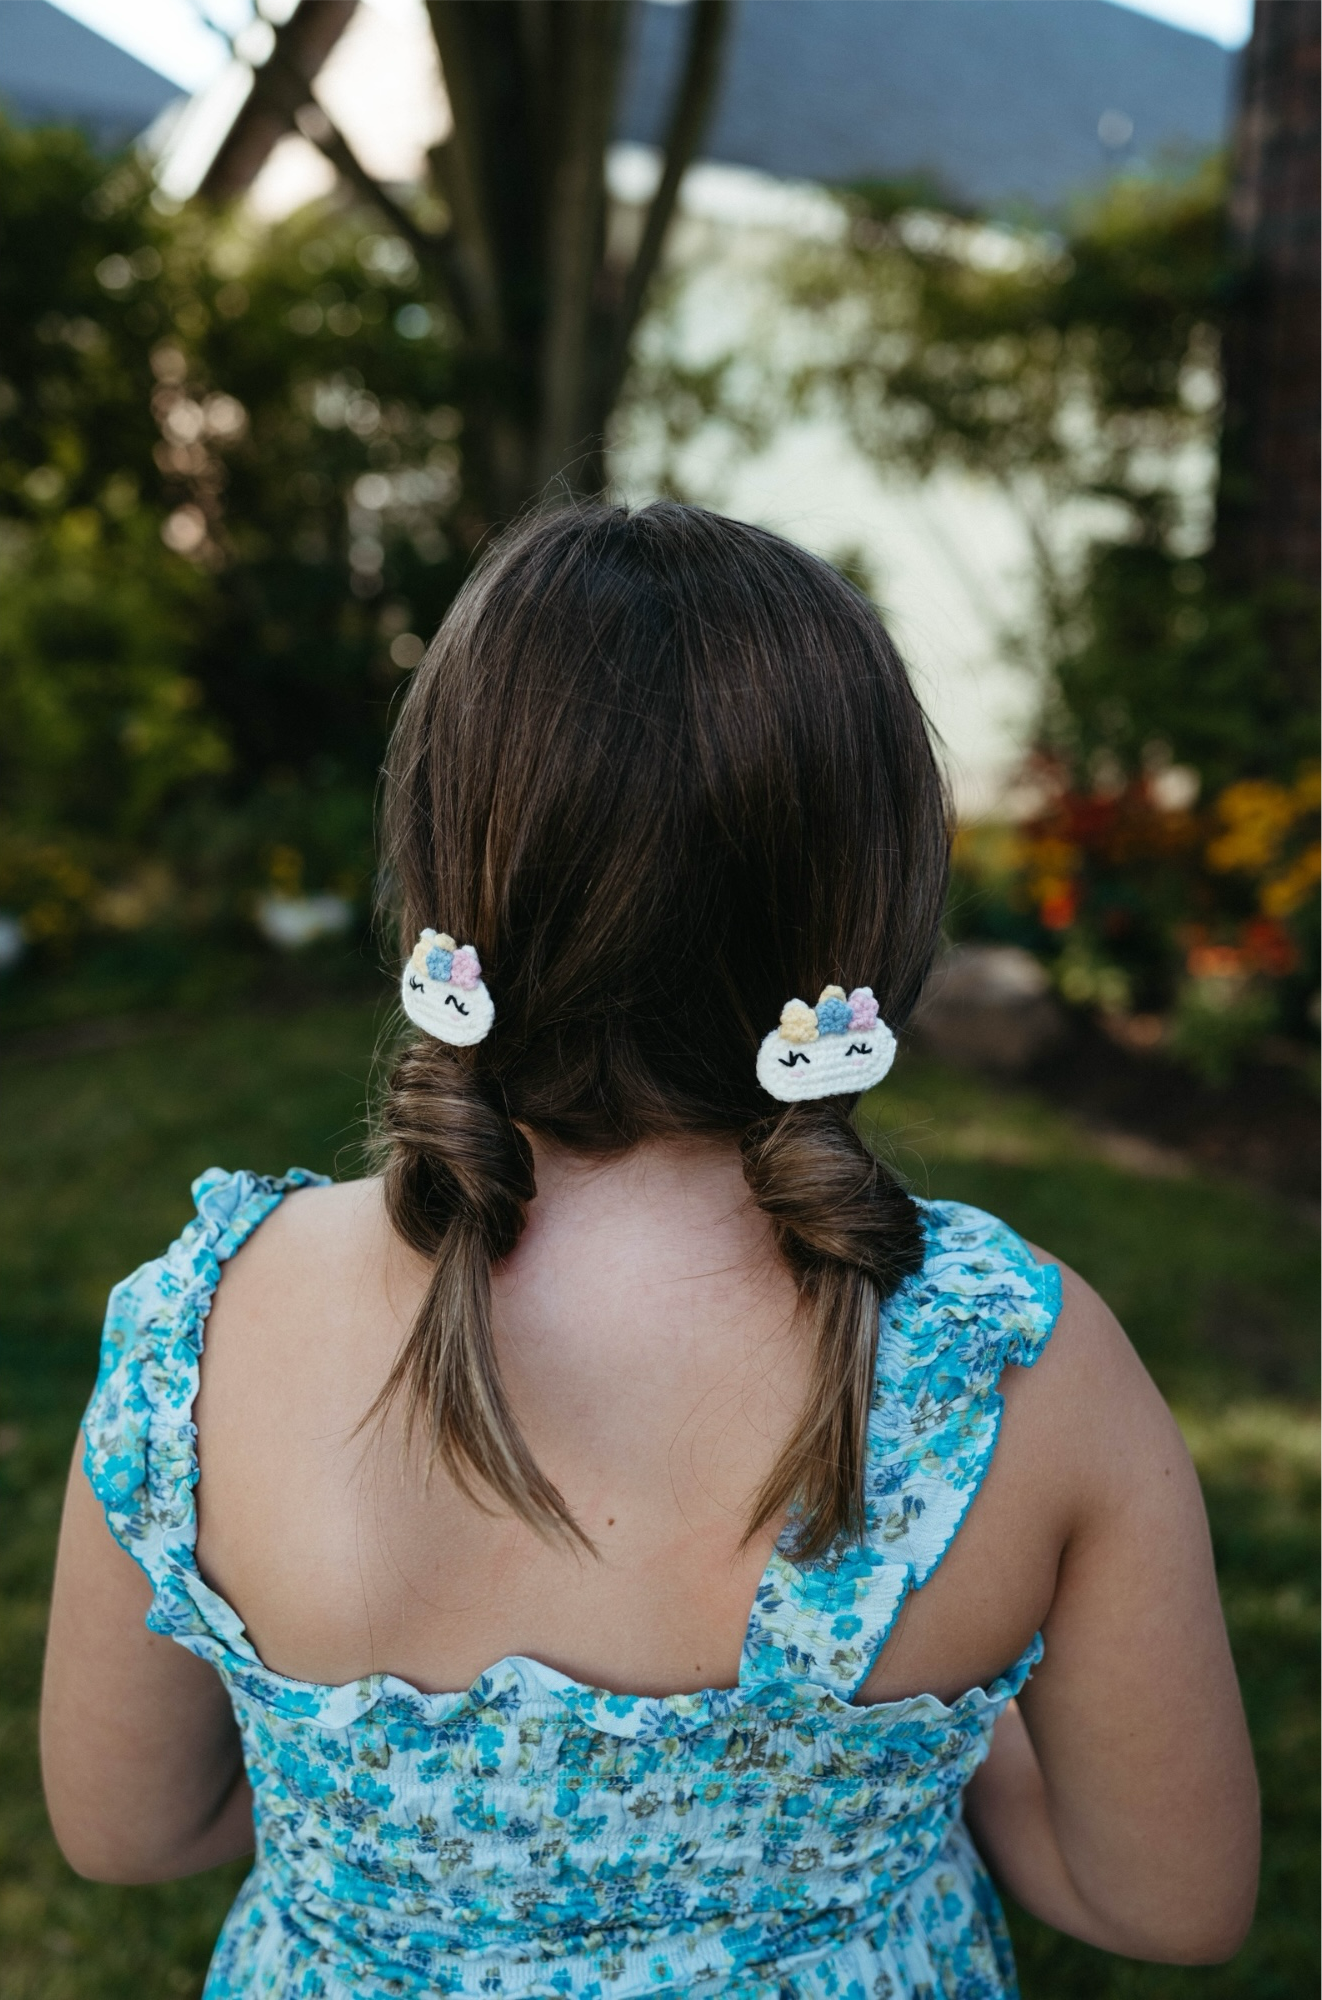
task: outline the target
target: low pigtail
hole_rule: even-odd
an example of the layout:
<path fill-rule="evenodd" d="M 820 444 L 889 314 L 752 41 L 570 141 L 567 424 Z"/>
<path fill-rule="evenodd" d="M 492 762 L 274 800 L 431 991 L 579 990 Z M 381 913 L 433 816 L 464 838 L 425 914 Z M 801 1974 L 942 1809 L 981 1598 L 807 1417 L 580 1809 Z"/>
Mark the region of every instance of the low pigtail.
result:
<path fill-rule="evenodd" d="M 795 1275 L 815 1329 L 811 1378 L 800 1421 L 755 1501 L 748 1535 L 794 1508 L 796 1557 L 803 1561 L 822 1555 L 839 1535 L 856 1540 L 863 1533 L 868 1418 L 874 1392 L 880 1305 L 924 1260 L 923 1232 L 916 1206 L 901 1186 L 862 1144 L 842 1103 L 828 1099 L 789 1107 L 751 1127 L 742 1144 L 744 1175 L 754 1197 L 772 1223 L 778 1245 Z"/>
<path fill-rule="evenodd" d="M 433 1263 L 431 1283 L 389 1377 L 368 1415 L 369 1421 L 402 1394 L 408 1431 L 423 1428 L 432 1461 L 438 1458 L 468 1497 L 482 1507 L 494 1496 L 542 1535 L 590 1546 L 555 1486 L 542 1473 L 513 1419 L 497 1364 L 490 1319 L 490 1265 L 511 1254 L 521 1235 L 536 1187 L 531 1149 L 499 1095 L 464 1059 L 440 1043 L 425 1041 L 405 1049 L 392 1071 L 379 1121 L 387 1214 L 401 1237 Z"/>

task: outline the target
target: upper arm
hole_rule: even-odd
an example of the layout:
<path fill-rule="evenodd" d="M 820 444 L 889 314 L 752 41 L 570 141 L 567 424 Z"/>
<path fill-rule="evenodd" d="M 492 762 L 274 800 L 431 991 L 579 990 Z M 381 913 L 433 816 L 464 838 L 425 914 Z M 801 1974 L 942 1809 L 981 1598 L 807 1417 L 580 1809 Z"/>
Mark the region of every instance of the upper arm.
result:
<path fill-rule="evenodd" d="M 1179 1956 L 1184 1932 L 1195 1956 L 1212 1936 L 1237 1943 L 1251 1916 L 1257 1869 L 1257 1795 L 1251 1753 L 1217 1590 L 1208 1528 L 1197 1477 L 1175 1421 L 1107 1307 L 1074 1273 L 1063 1270 L 1064 1305 L 1055 1336 L 1032 1374 L 1032 1430 L 1067 1502 L 1067 1528 L 1053 1601 L 1044 1625 L 1045 1658 L 1019 1699 L 1045 1782 L 1054 1830 L 1074 1881 L 1090 1903 L 1128 1928 L 1135 1953 Z"/>
<path fill-rule="evenodd" d="M 73 1867 L 100 1880 L 135 1881 L 161 1879 L 211 1865 L 251 1846 L 251 1830 L 238 1733 L 225 1689 L 212 1667 L 144 1625 L 153 1592 L 138 1566 L 114 1539 L 81 1466 L 81 1436 L 66 1491 L 48 1634 L 41 1714 L 42 1769 L 48 1808 L 58 1842 Z"/>

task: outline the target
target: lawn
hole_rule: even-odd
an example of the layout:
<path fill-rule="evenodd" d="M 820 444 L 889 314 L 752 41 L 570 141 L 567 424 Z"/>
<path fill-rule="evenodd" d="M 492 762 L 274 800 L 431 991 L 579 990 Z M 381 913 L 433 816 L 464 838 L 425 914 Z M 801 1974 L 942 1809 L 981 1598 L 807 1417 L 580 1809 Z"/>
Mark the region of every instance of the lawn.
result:
<path fill-rule="evenodd" d="M 100 1315 L 109 1283 L 174 1236 L 189 1212 L 187 1182 L 209 1164 L 354 1172 L 380 1013 L 351 1001 L 297 1012 L 236 1011 L 220 1022 L 147 1023 L 81 1051 L 8 1058 L 0 1069 L 2 1351 L 0 1374 L 0 2000 L 129 2000 L 199 1993 L 212 1941 L 243 1868 L 154 1889 L 119 1889 L 81 1883 L 61 1862 L 46 1827 L 38 1786 L 34 1725 L 46 1596 L 64 1471 L 94 1367 Z M 867 1107 L 873 1141 L 897 1161 L 919 1192 L 956 1196 L 992 1209 L 1081 1270 L 1114 1304 L 1180 1418 L 1200 1469 L 1211 1512 L 1225 1603 L 1254 1731 L 1266 1801 L 1266 1858 L 1260 1915 L 1245 1950 L 1227 1967 L 1191 1971 L 1138 1965 L 1079 1947 L 1012 1913 L 1026 2000 L 1195 2000 L 1289 2000 L 1315 1992 L 1316 1652 L 1316 1235 L 1308 1219 L 1248 1190 L 1181 1176 L 1171 1162 L 1101 1143 L 1034 1097 L 912 1062 Z"/>

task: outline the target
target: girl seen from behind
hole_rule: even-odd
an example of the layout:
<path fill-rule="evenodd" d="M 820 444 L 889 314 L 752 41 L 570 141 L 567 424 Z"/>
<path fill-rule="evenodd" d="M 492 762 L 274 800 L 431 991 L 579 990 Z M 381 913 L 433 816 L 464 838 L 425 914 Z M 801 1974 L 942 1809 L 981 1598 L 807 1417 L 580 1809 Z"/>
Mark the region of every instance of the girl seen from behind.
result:
<path fill-rule="evenodd" d="M 829 567 L 766 532 L 671 504 L 571 511 L 523 525 L 495 548 L 452 609 L 410 687 L 388 759 L 384 849 L 413 1021 L 380 1110 L 381 1174 L 348 1184 L 210 1171 L 181 1241 L 112 1294 L 100 1375 L 70 1479 L 49 1643 L 42 1739 L 51 1818 L 71 1864 L 101 1880 L 164 1880 L 257 1849 L 216 1951 L 207 1996 L 451 1994 L 594 2000 L 641 1996 L 1012 1995 L 1015 1973 L 991 1875 L 1038 1917 L 1114 1953 L 1196 1964 L 1232 1954 L 1249 1924 L 1256 1876 L 1256 1791 L 1196 1480 L 1170 1416 L 1106 1307 L 1079 1279 L 979 1210 L 915 1199 L 857 1138 L 849 1116 L 915 1004 L 936 945 L 946 880 L 946 806 L 920 709 L 876 613 Z"/>

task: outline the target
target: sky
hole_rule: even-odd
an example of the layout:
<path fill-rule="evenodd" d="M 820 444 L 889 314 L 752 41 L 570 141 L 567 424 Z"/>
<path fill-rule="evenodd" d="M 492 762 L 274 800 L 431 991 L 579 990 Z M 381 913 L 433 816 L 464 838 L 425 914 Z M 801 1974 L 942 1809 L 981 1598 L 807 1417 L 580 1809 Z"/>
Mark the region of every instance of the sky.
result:
<path fill-rule="evenodd" d="M 205 24 L 201 7 L 192 0 L 52 0 L 55 5 L 192 92 L 212 81 L 228 60 L 226 41 Z M 1232 49 L 1242 45 L 1250 32 L 1253 0 L 1111 0 L 1190 31 L 1204 34 Z M 253 18 L 247 0 L 207 0 L 206 12 L 231 32 L 239 31 Z M 416 5 L 416 0 L 372 0 L 383 14 Z M 274 19 L 290 12 L 289 0 L 268 0 L 264 10 Z"/>

